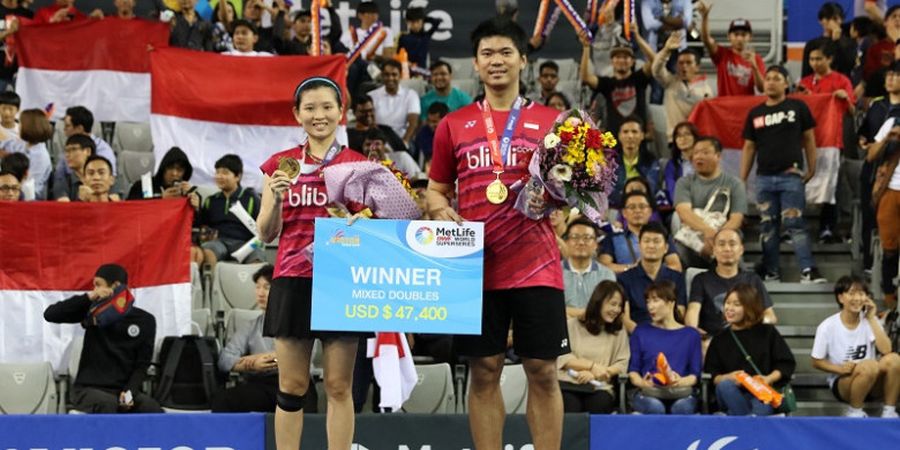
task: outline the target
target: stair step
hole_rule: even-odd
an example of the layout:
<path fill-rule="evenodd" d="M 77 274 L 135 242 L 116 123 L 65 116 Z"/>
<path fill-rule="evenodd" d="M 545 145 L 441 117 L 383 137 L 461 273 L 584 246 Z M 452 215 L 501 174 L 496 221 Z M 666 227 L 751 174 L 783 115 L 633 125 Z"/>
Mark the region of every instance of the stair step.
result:
<path fill-rule="evenodd" d="M 835 314 L 834 304 L 820 303 L 794 302 L 787 302 L 783 303 L 776 303 L 776 312 L 781 323 L 793 325 L 817 326 L 826 318 Z"/>

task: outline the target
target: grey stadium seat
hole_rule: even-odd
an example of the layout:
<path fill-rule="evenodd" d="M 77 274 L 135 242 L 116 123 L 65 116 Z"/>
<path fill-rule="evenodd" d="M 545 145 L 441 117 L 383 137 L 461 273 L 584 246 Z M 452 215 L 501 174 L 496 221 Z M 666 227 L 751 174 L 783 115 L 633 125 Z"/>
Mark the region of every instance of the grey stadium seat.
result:
<path fill-rule="evenodd" d="M 213 285 L 213 309 L 227 311 L 234 308 L 245 309 L 256 309 L 255 292 L 255 285 L 251 276 L 266 263 L 240 264 L 232 262 L 220 262 L 216 264 Z"/>
<path fill-rule="evenodd" d="M 477 78 L 474 68 L 473 58 L 469 57 L 467 58 L 441 58 L 441 60 L 448 63 L 452 69 L 452 76 L 453 80 L 471 78 Z"/>
<path fill-rule="evenodd" d="M 505 365 L 502 370 L 500 380 L 500 387 L 504 402 L 505 411 L 509 414 L 523 414 L 526 412 L 527 400 L 527 390 L 528 384 L 526 375 L 522 364 L 515 364 L 513 365 Z M 469 395 L 471 383 L 471 373 L 466 388 L 466 396 Z M 467 400 L 464 404 L 468 404 Z"/>
<path fill-rule="evenodd" d="M 48 361 L 40 363 L 6 363 L 0 364 L 0 414 L 56 414 L 58 410 L 58 395 L 52 367 Z"/>
<path fill-rule="evenodd" d="M 111 145 L 116 151 L 153 152 L 153 145 L 151 135 L 151 129 L 149 123 L 131 122 L 116 122 L 115 129 Z"/>
<path fill-rule="evenodd" d="M 126 186 L 130 187 L 134 182 L 139 181 L 142 175 L 148 172 L 153 172 L 155 162 L 153 153 L 128 151 L 121 151 L 118 156 L 119 176 L 124 178 Z"/>
<path fill-rule="evenodd" d="M 418 375 L 418 381 L 410 397 L 403 405 L 403 410 L 408 413 L 439 414 L 455 413 L 455 404 L 454 385 L 450 365 L 446 363 L 418 365 L 414 366 Z"/>

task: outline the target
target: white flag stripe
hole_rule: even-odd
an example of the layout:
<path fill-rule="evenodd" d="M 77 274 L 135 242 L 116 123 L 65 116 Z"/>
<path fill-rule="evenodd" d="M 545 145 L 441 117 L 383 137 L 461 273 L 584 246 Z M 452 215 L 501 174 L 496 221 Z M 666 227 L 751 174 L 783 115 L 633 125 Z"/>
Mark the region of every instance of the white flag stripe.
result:
<path fill-rule="evenodd" d="M 141 73 L 101 70 L 87 70 L 79 71 L 38 69 L 21 67 L 18 72 L 16 90 L 22 99 L 22 110 L 33 108 L 43 109 L 52 102 L 55 109 L 53 119 L 58 120 L 63 118 L 68 107 L 77 106 L 85 106 L 92 112 L 96 121 L 112 122 L 117 121 L 148 122 L 150 118 L 150 73 Z"/>

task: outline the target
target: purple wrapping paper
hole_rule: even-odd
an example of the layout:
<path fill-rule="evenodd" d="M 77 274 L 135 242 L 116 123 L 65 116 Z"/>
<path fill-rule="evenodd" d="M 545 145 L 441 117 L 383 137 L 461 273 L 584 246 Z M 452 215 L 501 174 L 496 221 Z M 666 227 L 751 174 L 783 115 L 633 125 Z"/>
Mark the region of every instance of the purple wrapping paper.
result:
<path fill-rule="evenodd" d="M 421 212 L 415 202 L 393 173 L 387 168 L 379 163 L 370 161 L 361 161 L 329 165 L 323 169 L 323 175 L 330 201 L 345 204 L 352 202 L 366 205 L 376 217 L 391 219 L 417 219 L 421 216 Z"/>

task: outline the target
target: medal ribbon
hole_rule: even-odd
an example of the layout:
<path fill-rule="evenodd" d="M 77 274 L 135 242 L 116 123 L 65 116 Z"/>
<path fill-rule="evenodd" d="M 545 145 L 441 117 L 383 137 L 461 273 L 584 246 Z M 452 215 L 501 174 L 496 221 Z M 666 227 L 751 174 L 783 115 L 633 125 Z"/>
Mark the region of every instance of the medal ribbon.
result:
<path fill-rule="evenodd" d="M 486 99 L 482 105 L 482 111 L 483 119 L 491 155 L 491 159 L 494 166 L 494 173 L 499 176 L 504 170 L 503 168 L 511 146 L 512 137 L 515 131 L 516 125 L 519 119 L 524 100 L 520 95 L 515 101 L 510 112 L 505 126 L 503 131 L 502 142 L 498 140 L 494 122 L 491 115 L 491 109 Z"/>
<path fill-rule="evenodd" d="M 309 145 L 308 141 L 304 146 L 300 161 L 301 165 L 301 174 L 306 175 L 311 173 L 318 169 L 324 168 L 331 163 L 331 161 L 335 158 L 342 148 L 336 139 L 335 139 L 326 153 L 320 164 L 316 165 L 306 163 L 306 156 Z"/>

